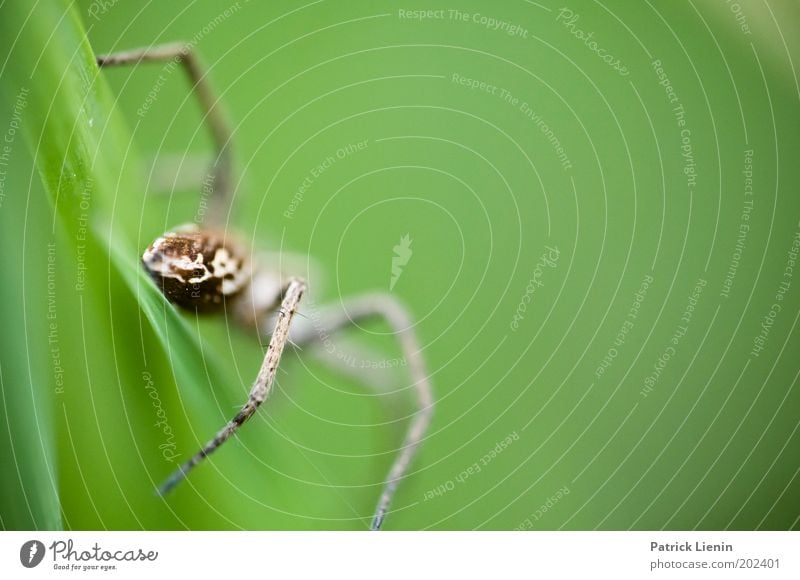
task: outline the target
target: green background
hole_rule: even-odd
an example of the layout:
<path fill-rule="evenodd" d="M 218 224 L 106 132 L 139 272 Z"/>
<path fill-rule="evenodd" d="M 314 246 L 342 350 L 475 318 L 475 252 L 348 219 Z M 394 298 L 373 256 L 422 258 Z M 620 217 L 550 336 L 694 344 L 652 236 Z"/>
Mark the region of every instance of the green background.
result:
<path fill-rule="evenodd" d="M 71 15 L 61 7 L 0 6 L 19 35 L 3 31 L 3 132 L 11 126 L 17 94 L 29 82 L 32 91 L 20 123 L 60 128 L 65 148 L 92 165 L 62 163 L 48 134 L 16 135 L 0 204 L 2 332 L 0 339 L 2 526 L 7 529 L 365 529 L 413 404 L 403 368 L 378 374 L 396 392 L 378 397 L 307 350 L 285 356 L 276 391 L 253 421 L 164 501 L 152 492 L 175 465 L 164 459 L 149 377 L 184 458 L 215 432 L 245 398 L 266 346 L 224 320 L 199 319 L 166 306 L 136 266 L 139 253 L 164 229 L 193 220 L 198 190 L 183 180 L 212 150 L 185 78 L 156 64 L 97 73 L 86 64 L 80 26 L 96 54 L 185 39 L 195 42 L 235 129 L 238 181 L 228 225 L 256 248 L 311 256 L 314 268 L 299 260 L 317 304 L 372 290 L 388 292 L 394 246 L 408 233 L 414 252 L 392 291 L 413 310 L 437 397 L 434 423 L 386 521 L 386 529 L 796 529 L 800 518 L 798 350 L 800 271 L 787 270 L 800 235 L 800 84 L 800 6 L 791 0 L 644 2 L 464 2 L 432 5 L 391 2 L 122 2 L 77 2 Z M 360 354 L 362 344 L 389 358 L 400 356 L 385 327 L 372 323 L 342 338 L 341 350 Z M 290 217 L 285 214 L 303 181 L 336 150 L 365 141 L 367 146 L 319 171 Z M 687 142 L 653 64 L 658 59 L 685 113 Z M 150 170 L 150 158 L 183 165 L 181 180 L 165 182 Z M 83 99 L 62 99 L 81 58 Z M 89 240 L 80 240 L 80 191 L 88 189 Z M 630 73 L 622 76 L 592 51 L 593 46 L 619 58 Z M 758 355 L 752 350 L 775 303 L 780 306 Z M 706 282 L 687 325 L 682 320 L 698 279 Z M 628 317 L 643 280 L 653 278 L 635 318 Z M 402 18 L 401 11 L 438 9 L 442 18 Z M 752 195 L 745 195 L 745 150 L 752 152 Z M 518 27 L 514 35 L 481 23 L 481 15 Z M 558 248 L 558 260 L 536 268 L 547 247 Z M 48 342 L 50 307 L 55 308 L 57 342 Z M 686 175 L 685 143 L 690 143 L 695 178 Z M 487 91 L 454 82 L 461 77 L 487 83 Z M 48 286 L 48 244 L 58 270 Z M 597 370 L 613 347 L 616 354 L 604 373 Z M 87 267 L 85 288 L 78 283 L 80 261 Z M 632 323 L 622 342 L 614 343 L 626 320 Z M 56 357 L 63 369 L 63 384 L 56 385 Z M 570 25 L 562 6 L 580 17 Z M 551 134 L 525 112 L 535 112 Z M 137 114 L 158 87 L 144 115 Z"/>

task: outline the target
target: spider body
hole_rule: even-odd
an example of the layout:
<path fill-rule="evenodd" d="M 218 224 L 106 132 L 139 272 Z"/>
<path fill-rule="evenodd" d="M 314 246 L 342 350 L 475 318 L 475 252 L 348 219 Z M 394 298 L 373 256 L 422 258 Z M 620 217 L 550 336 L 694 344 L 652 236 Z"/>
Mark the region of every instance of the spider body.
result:
<path fill-rule="evenodd" d="M 235 242 L 212 230 L 202 230 L 194 226 L 185 226 L 158 237 L 142 254 L 142 265 L 170 302 L 186 309 L 209 313 L 222 311 L 226 302 L 240 295 L 248 283 L 249 275 L 244 254 Z"/>
<path fill-rule="evenodd" d="M 210 227 L 182 226 L 160 236 L 144 251 L 141 260 L 145 269 L 169 302 L 192 312 L 225 314 L 246 328 L 270 337 L 262 363 L 247 400 L 236 415 L 230 420 L 197 452 L 186 460 L 158 489 L 163 496 L 185 479 L 192 470 L 236 433 L 267 398 L 273 387 L 281 356 L 288 343 L 299 349 L 305 345 L 324 341 L 329 334 L 365 319 L 380 319 L 391 328 L 406 359 L 411 382 L 408 387 L 416 393 L 417 410 L 412 416 L 406 434 L 386 477 L 370 525 L 373 530 L 380 529 L 399 483 L 405 476 L 431 421 L 434 401 L 427 370 L 412 318 L 403 304 L 390 294 L 366 293 L 320 309 L 313 324 L 292 323 L 306 289 L 305 281 L 284 271 L 280 265 L 283 261 L 265 260 L 265 264 L 277 264 L 277 268 L 264 268 L 260 260 L 249 263 L 242 248 L 221 226 L 231 195 L 233 165 L 231 155 L 232 133 L 217 106 L 218 101 L 195 54 L 189 45 L 177 43 L 97 56 L 97 64 L 102 67 L 171 61 L 182 64 L 204 113 L 217 152 L 211 168 Z"/>

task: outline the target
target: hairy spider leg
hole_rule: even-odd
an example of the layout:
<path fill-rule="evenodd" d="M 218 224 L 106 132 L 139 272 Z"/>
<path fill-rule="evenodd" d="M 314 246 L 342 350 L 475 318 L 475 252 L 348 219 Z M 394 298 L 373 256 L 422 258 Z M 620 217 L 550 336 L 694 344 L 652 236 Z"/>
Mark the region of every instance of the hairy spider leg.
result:
<path fill-rule="evenodd" d="M 193 456 L 179 467 L 158 489 L 161 496 L 167 493 L 186 477 L 191 470 L 232 436 L 255 412 L 271 392 L 281 355 L 288 341 L 290 324 L 297 310 L 298 304 L 306 288 L 306 282 L 299 278 L 295 278 L 288 281 L 284 289 L 280 308 L 273 332 L 262 364 L 247 401 L 236 416 L 230 421 Z"/>
<path fill-rule="evenodd" d="M 210 226 L 219 228 L 222 219 L 226 214 L 230 200 L 233 181 L 232 134 L 228 122 L 219 105 L 219 100 L 212 88 L 205 71 L 197 55 L 190 45 L 185 43 L 172 43 L 96 56 L 96 61 L 99 67 L 104 68 L 115 66 L 134 65 L 139 63 L 171 61 L 182 66 L 189 78 L 204 115 L 204 120 L 207 124 L 216 150 L 216 156 L 211 166 L 212 184 L 210 198 Z"/>

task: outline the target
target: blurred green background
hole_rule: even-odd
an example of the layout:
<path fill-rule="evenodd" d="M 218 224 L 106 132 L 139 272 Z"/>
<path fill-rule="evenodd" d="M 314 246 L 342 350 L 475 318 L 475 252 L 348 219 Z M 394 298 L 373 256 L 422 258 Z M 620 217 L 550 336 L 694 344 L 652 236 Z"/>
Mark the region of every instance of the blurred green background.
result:
<path fill-rule="evenodd" d="M 0 200 L 2 334 L 0 340 L 2 526 L 6 529 L 365 529 L 413 405 L 403 368 L 379 374 L 397 391 L 379 398 L 308 351 L 286 355 L 276 391 L 254 420 L 164 501 L 152 491 L 173 469 L 172 450 L 184 459 L 221 426 L 245 398 L 266 347 L 223 319 L 199 319 L 166 306 L 136 264 L 141 251 L 162 231 L 196 217 L 198 188 L 184 179 L 212 148 L 183 74 L 156 64 L 97 73 L 91 68 L 87 42 L 97 54 L 180 40 L 195 43 L 233 124 L 239 181 L 227 224 L 257 249 L 299 253 L 319 265 L 298 273 L 310 276 L 315 306 L 365 291 L 389 291 L 395 245 L 408 234 L 413 252 L 391 291 L 413 310 L 438 399 L 433 426 L 386 522 L 389 529 L 797 529 L 800 516 L 798 352 L 800 209 L 799 5 L 791 0 L 644 2 L 459 2 L 456 6 L 374 2 L 146 2 L 87 2 L 2 5 L 2 134 L 8 139 Z M 389 358 L 401 356 L 383 325 L 371 324 L 347 334 L 342 351 L 366 344 Z M 181 179 L 166 181 L 150 168 L 182 164 Z"/>

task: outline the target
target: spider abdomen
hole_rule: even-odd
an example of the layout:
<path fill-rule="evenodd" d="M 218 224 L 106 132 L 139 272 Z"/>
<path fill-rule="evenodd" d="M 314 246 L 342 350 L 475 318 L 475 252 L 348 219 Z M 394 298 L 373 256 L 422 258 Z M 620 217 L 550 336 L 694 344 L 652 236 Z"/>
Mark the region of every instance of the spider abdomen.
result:
<path fill-rule="evenodd" d="M 221 311 L 227 301 L 238 296 L 246 285 L 248 278 L 244 256 L 234 242 L 218 232 L 200 229 L 194 226 L 186 226 L 164 234 L 155 240 L 143 253 L 142 264 L 169 301 L 183 308 L 204 312 Z"/>

